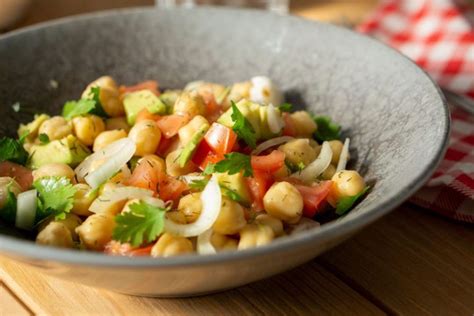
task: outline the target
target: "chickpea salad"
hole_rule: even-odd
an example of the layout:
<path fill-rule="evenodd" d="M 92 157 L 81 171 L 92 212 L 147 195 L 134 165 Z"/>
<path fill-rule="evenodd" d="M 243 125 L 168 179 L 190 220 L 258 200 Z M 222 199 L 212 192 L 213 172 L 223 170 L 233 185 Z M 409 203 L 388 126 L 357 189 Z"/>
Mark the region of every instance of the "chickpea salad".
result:
<path fill-rule="evenodd" d="M 0 223 L 30 232 L 38 244 L 59 247 L 102 252 L 112 255 L 166 257 L 191 253 L 212 254 L 223 251 L 240 250 L 266 245 L 279 238 L 319 226 L 319 222 L 345 215 L 366 194 L 368 187 L 358 171 L 346 169 L 349 158 L 349 139 L 340 139 L 341 127 L 326 116 L 316 116 L 306 111 L 293 111 L 291 104 L 285 103 L 278 87 L 269 78 L 260 76 L 228 86 L 204 81 L 191 82 L 182 89 L 162 90 L 156 81 L 145 81 L 132 86 L 118 85 L 112 77 L 104 76 L 90 83 L 79 99 L 65 102 L 61 115 L 37 114 L 30 123 L 19 125 L 18 138 L 3 137 L 0 141 Z"/>

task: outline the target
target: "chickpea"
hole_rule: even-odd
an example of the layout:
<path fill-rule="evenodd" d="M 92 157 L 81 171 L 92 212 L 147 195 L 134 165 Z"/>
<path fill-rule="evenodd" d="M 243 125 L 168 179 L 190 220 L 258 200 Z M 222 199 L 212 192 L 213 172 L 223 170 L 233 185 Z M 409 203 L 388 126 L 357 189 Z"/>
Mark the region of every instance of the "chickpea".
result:
<path fill-rule="evenodd" d="M 54 222 L 60 223 L 65 225 L 65 226 L 70 232 L 73 240 L 77 240 L 78 236 L 75 231 L 75 228 L 79 226 L 82 222 L 82 221 L 76 214 L 67 213 L 64 219 L 56 220 L 52 220 L 46 221 L 40 225 L 39 230 L 40 231 L 41 231 L 51 223 Z"/>
<path fill-rule="evenodd" d="M 314 160 L 315 160 L 317 156 L 315 151 L 309 143 L 309 139 L 296 139 L 280 146 L 279 150 L 284 152 L 287 160 L 294 165 L 298 165 L 302 163 L 306 166 L 310 164 Z"/>
<path fill-rule="evenodd" d="M 99 98 L 100 102 L 104 110 L 109 116 L 114 117 L 119 117 L 124 115 L 124 108 L 120 96 L 119 90 L 117 85 L 113 78 L 109 76 L 103 76 L 94 81 L 90 83 L 82 94 L 82 98 L 91 98 L 91 89 L 94 87 L 100 87 Z"/>
<path fill-rule="evenodd" d="M 77 215 L 84 216 L 88 216 L 92 214 L 89 210 L 90 206 L 95 199 L 97 195 L 93 193 L 91 188 L 88 184 L 81 184 L 83 183 L 74 185 L 76 192 L 74 196 L 74 203 L 71 212 Z"/>
<path fill-rule="evenodd" d="M 168 174 L 172 176 L 179 176 L 187 174 L 193 172 L 196 168 L 195 164 L 191 161 L 189 161 L 182 169 L 179 164 L 178 159 L 181 153 L 181 148 L 170 153 L 166 156 L 166 169 Z"/>
<path fill-rule="evenodd" d="M 105 121 L 106 130 L 123 130 L 127 132 L 127 134 L 130 129 L 130 126 L 128 125 L 126 117 L 113 117 L 115 118 L 110 118 Z"/>
<path fill-rule="evenodd" d="M 7 201 L 9 192 L 12 192 L 16 197 L 22 191 L 19 185 L 13 178 L 9 177 L 0 177 L 0 210 L 4 207 Z"/>
<path fill-rule="evenodd" d="M 146 155 L 139 159 L 137 163 L 138 165 L 143 163 L 147 163 L 153 167 L 157 172 L 161 172 L 166 170 L 166 165 L 164 160 L 160 157 L 156 155 L 152 154 L 153 155 Z"/>
<path fill-rule="evenodd" d="M 301 195 L 297 189 L 291 184 L 287 182 L 278 182 L 273 185 L 270 188 L 266 193 L 263 200 L 265 209 L 267 213 L 287 223 L 295 223 L 299 221 L 302 215 L 303 207 L 303 200 Z"/>
<path fill-rule="evenodd" d="M 168 233 L 164 233 L 158 240 L 152 248 L 151 253 L 152 257 L 168 257 L 172 256 L 181 255 L 193 252 L 193 246 L 190 240 L 184 237 L 174 236 Z"/>
<path fill-rule="evenodd" d="M 181 224 L 187 224 L 187 221 L 185 216 L 182 212 L 176 211 L 170 211 L 166 213 L 166 217 L 176 223 Z"/>
<path fill-rule="evenodd" d="M 343 147 L 343 143 L 341 141 L 337 140 L 333 140 L 328 142 L 332 151 L 332 157 L 331 164 L 337 165 L 339 160 L 340 155 Z"/>
<path fill-rule="evenodd" d="M 77 138 L 84 144 L 88 146 L 93 145 L 95 138 L 101 133 L 105 130 L 105 125 L 102 119 L 95 115 L 87 115 L 85 116 L 76 117 L 72 119 L 73 124 L 74 132 Z"/>
<path fill-rule="evenodd" d="M 227 198 L 223 197 L 222 199 L 222 203 L 220 212 L 216 220 L 213 225 L 214 232 L 226 235 L 230 235 L 238 233 L 246 224 L 245 214 L 242 206 L 238 203 Z"/>
<path fill-rule="evenodd" d="M 326 170 L 321 174 L 322 179 L 327 180 L 331 180 L 332 178 L 336 172 L 336 167 L 334 165 L 330 164 Z"/>
<path fill-rule="evenodd" d="M 181 114 L 188 115 L 192 117 L 199 115 L 205 115 L 205 106 L 203 98 L 195 91 L 184 91 L 178 98 L 175 102 L 173 112 L 176 114 Z"/>
<path fill-rule="evenodd" d="M 328 201 L 331 205 L 335 207 L 337 203 L 340 199 L 344 197 L 348 197 L 356 195 L 363 191 L 366 185 L 364 180 L 360 174 L 356 171 L 352 170 L 343 170 L 334 174 L 332 178 L 333 183 L 331 191 L 328 197 Z"/>
<path fill-rule="evenodd" d="M 244 81 L 246 82 L 241 82 L 233 84 L 231 88 L 231 90 L 224 103 L 225 108 L 226 107 L 230 107 L 230 101 L 233 101 L 237 103 L 239 101 L 243 99 L 249 99 L 250 95 L 250 90 L 252 86 L 251 82 L 249 81 Z"/>
<path fill-rule="evenodd" d="M 238 244 L 238 250 L 242 250 L 256 247 L 265 245 L 270 243 L 274 238 L 274 233 L 271 227 L 266 225 L 256 224 L 247 224 L 240 232 L 240 240 Z"/>
<path fill-rule="evenodd" d="M 187 144 L 192 138 L 197 131 L 204 125 L 210 126 L 207 120 L 207 119 L 200 115 L 194 117 L 191 121 L 184 126 L 179 129 L 178 133 L 180 141 L 180 142 L 183 146 Z"/>
<path fill-rule="evenodd" d="M 72 181 L 74 180 L 74 178 L 75 174 L 73 170 L 69 165 L 62 163 L 52 163 L 44 165 L 43 165 L 32 173 L 35 181 L 41 178 L 46 177 L 65 177 Z"/>
<path fill-rule="evenodd" d="M 296 136 L 300 137 L 311 138 L 313 133 L 316 131 L 317 127 L 316 123 L 314 121 L 308 113 L 309 112 L 303 111 L 298 111 L 291 114 L 290 115 L 293 121 L 296 131 Z"/>
<path fill-rule="evenodd" d="M 102 251 L 107 243 L 112 240 L 112 234 L 115 224 L 114 217 L 110 215 L 104 214 L 95 214 L 88 217 L 80 226 L 76 228 L 76 232 L 79 236 L 82 244 L 86 248 L 90 250 Z"/>
<path fill-rule="evenodd" d="M 38 134 L 46 134 L 51 141 L 61 139 L 71 134 L 72 134 L 72 128 L 70 124 L 67 120 L 60 116 L 55 116 L 43 122 L 39 127 Z"/>
<path fill-rule="evenodd" d="M 133 126 L 129 133 L 129 137 L 135 142 L 136 146 L 136 156 L 142 156 L 155 153 L 159 145 L 161 138 L 161 132 L 157 125 L 155 121 L 151 120 L 144 120 L 139 122 Z"/>
<path fill-rule="evenodd" d="M 120 139 L 126 138 L 127 137 L 127 133 L 123 130 L 114 130 L 110 131 L 105 131 L 101 133 L 95 138 L 93 146 L 93 151 L 96 152 L 102 149 L 108 145 Z"/>
<path fill-rule="evenodd" d="M 217 251 L 222 251 L 237 250 L 238 245 L 238 241 L 225 235 L 219 234 L 214 232 L 211 237 L 211 243 Z"/>
<path fill-rule="evenodd" d="M 58 247 L 67 248 L 73 248 L 74 244 L 71 232 L 65 224 L 60 222 L 52 221 L 42 230 L 39 233 L 36 238 L 36 243 L 43 245 Z"/>
<path fill-rule="evenodd" d="M 263 225 L 266 225 L 272 228 L 273 231 L 275 236 L 276 237 L 280 236 L 284 234 L 284 229 L 283 224 L 281 220 L 277 218 L 267 214 L 259 214 L 255 219 L 255 223 Z"/>
<path fill-rule="evenodd" d="M 202 203 L 200 197 L 200 193 L 192 193 L 182 197 L 179 202 L 178 207 L 178 212 L 182 213 L 185 218 L 187 223 L 191 223 L 196 221 L 200 215 L 202 207 Z"/>

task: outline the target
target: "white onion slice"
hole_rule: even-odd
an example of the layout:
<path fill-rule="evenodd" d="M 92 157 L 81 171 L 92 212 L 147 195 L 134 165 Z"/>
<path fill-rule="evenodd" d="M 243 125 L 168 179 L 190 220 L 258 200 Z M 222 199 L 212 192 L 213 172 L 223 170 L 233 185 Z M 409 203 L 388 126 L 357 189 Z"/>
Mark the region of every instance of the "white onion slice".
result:
<path fill-rule="evenodd" d="M 121 169 L 134 155 L 136 148 L 135 142 L 129 138 L 122 138 L 110 144 L 103 149 L 87 157 L 75 170 L 78 179 L 83 179 L 90 185 L 92 189 L 95 189 Z M 98 163 L 102 164 L 98 167 L 96 167 Z"/>
<path fill-rule="evenodd" d="M 210 229 L 216 220 L 220 212 L 222 199 L 220 187 L 216 176 L 214 174 L 204 189 L 201 194 L 202 209 L 199 217 L 195 222 L 188 224 L 179 224 L 167 219 L 165 221 L 165 231 L 177 236 L 190 237 L 197 236 L 203 233 L 207 230 Z"/>
<path fill-rule="evenodd" d="M 15 226 L 21 229 L 30 230 L 33 228 L 36 215 L 37 203 L 37 190 L 30 190 L 25 192 L 18 194 L 17 199 L 17 205 Z"/>
<path fill-rule="evenodd" d="M 279 104 L 283 103 L 283 96 L 279 89 L 272 81 L 272 80 L 267 77 L 263 76 L 257 76 L 252 78 L 251 79 L 251 87 L 249 93 L 250 100 L 262 104 L 268 104 L 270 103 L 279 105 Z"/>
<path fill-rule="evenodd" d="M 279 137 L 273 138 L 264 142 L 259 145 L 253 150 L 252 155 L 257 155 L 269 148 L 288 142 L 294 139 L 293 137 L 289 136 L 283 136 Z"/>
<path fill-rule="evenodd" d="M 197 252 L 202 255 L 216 254 L 216 250 L 212 244 L 211 241 L 211 237 L 213 232 L 212 227 L 201 234 L 197 237 Z"/>
<path fill-rule="evenodd" d="M 283 129 L 284 125 L 284 123 L 279 112 L 273 105 L 271 102 L 267 107 L 267 111 L 268 123 L 270 130 L 273 134 L 277 134 Z"/>
<path fill-rule="evenodd" d="M 297 178 L 305 182 L 310 182 L 314 180 L 327 169 L 331 162 L 332 156 L 333 153 L 329 144 L 327 141 L 323 142 L 320 154 L 316 159 L 307 166 L 300 172 L 292 173 L 291 177 Z"/>
<path fill-rule="evenodd" d="M 188 185 L 195 181 L 200 181 L 205 179 L 206 177 L 198 173 L 193 173 L 185 175 L 184 175 L 179 178 L 184 181 Z"/>
<path fill-rule="evenodd" d="M 347 163 L 349 159 L 349 151 L 350 139 L 348 138 L 346 138 L 342 149 L 340 155 L 338 163 L 336 170 L 336 172 L 338 172 L 345 169 L 347 165 Z"/>
<path fill-rule="evenodd" d="M 107 191 L 94 200 L 89 209 L 92 213 L 100 213 L 104 210 L 109 209 L 112 205 L 121 201 L 132 199 L 143 199 L 147 197 L 152 197 L 154 193 L 153 191 L 145 189 L 127 186 L 122 187 L 118 187 L 109 191 Z"/>

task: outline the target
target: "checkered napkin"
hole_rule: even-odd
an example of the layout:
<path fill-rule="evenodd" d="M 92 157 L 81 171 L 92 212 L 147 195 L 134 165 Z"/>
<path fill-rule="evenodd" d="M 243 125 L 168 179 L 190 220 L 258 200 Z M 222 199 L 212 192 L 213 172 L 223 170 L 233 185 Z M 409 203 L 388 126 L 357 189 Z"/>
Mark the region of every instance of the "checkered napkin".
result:
<path fill-rule="evenodd" d="M 474 0 L 383 0 L 372 15 L 362 24 L 357 27 L 358 31 L 368 34 L 394 47 L 409 57 L 425 70 L 443 87 L 474 99 Z M 445 157 L 438 169 L 425 186 L 411 198 L 414 203 L 454 219 L 474 223 L 474 117 L 458 108 L 451 107 L 452 126 L 450 144 Z"/>

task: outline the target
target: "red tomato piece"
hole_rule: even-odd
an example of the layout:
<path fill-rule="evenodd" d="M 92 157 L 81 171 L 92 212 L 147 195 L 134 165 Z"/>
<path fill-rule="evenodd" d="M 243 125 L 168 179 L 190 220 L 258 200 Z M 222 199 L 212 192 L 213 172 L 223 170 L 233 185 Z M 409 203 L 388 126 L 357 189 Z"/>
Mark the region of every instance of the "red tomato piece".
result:
<path fill-rule="evenodd" d="M 156 152 L 158 156 L 164 157 L 166 153 L 172 144 L 176 141 L 176 137 L 168 138 L 162 137 L 164 138 L 161 138 L 159 145 Z"/>
<path fill-rule="evenodd" d="M 210 128 L 205 135 L 204 138 L 207 143 L 210 147 L 214 153 L 223 155 L 231 152 L 233 147 L 237 140 L 237 134 L 230 128 L 218 123 L 213 123 Z"/>
<path fill-rule="evenodd" d="M 160 179 L 159 175 L 162 171 L 152 164 L 148 163 L 139 163 L 135 168 L 130 178 L 125 184 L 128 185 L 151 190 L 157 193 L 157 189 Z"/>
<path fill-rule="evenodd" d="M 15 163 L 6 161 L 0 163 L 0 177 L 10 177 L 14 179 L 20 186 L 22 191 L 28 190 L 32 186 L 33 180 L 32 171 L 27 168 Z"/>
<path fill-rule="evenodd" d="M 160 179 L 158 189 L 158 194 L 161 199 L 165 201 L 170 201 L 177 202 L 180 197 L 184 191 L 188 189 L 188 186 L 184 182 L 177 179 L 162 172 L 160 175 Z"/>
<path fill-rule="evenodd" d="M 119 89 L 120 94 L 123 95 L 127 93 L 129 93 L 142 90 L 148 90 L 155 94 L 156 96 L 160 95 L 158 82 L 157 81 L 149 80 L 150 81 L 146 81 L 130 86 L 120 86 Z"/>
<path fill-rule="evenodd" d="M 265 194 L 272 184 L 273 182 L 271 175 L 265 172 L 260 172 L 254 171 L 253 177 L 245 178 L 253 200 L 252 207 L 253 211 L 260 211 L 264 210 L 263 199 Z"/>
<path fill-rule="evenodd" d="M 185 125 L 189 122 L 189 117 L 185 115 L 171 114 L 173 115 L 169 115 L 161 117 L 157 122 L 157 124 L 163 134 L 164 138 L 170 138 L 176 135 L 181 127 Z"/>
<path fill-rule="evenodd" d="M 296 128 L 294 122 L 289 113 L 285 112 L 282 115 L 284 122 L 284 128 L 282 134 L 285 136 L 290 136 L 295 137 L 296 135 Z"/>
<path fill-rule="evenodd" d="M 324 181 L 314 186 L 307 186 L 299 184 L 295 184 L 295 186 L 302 196 L 303 198 L 304 205 L 303 216 L 311 218 L 323 209 L 326 200 L 330 192 L 332 184 L 332 181 Z"/>
<path fill-rule="evenodd" d="M 252 167 L 255 171 L 273 173 L 280 169 L 280 168 L 284 166 L 285 162 L 285 154 L 278 150 L 273 150 L 270 154 L 263 156 L 251 156 L 251 163 Z"/>
<path fill-rule="evenodd" d="M 153 246 L 153 244 L 147 246 L 141 247 L 135 248 L 137 247 L 133 247 L 128 243 L 121 243 L 117 241 L 113 240 L 107 243 L 105 247 L 104 252 L 109 255 L 132 256 L 148 256 L 151 254 L 151 250 Z"/>

